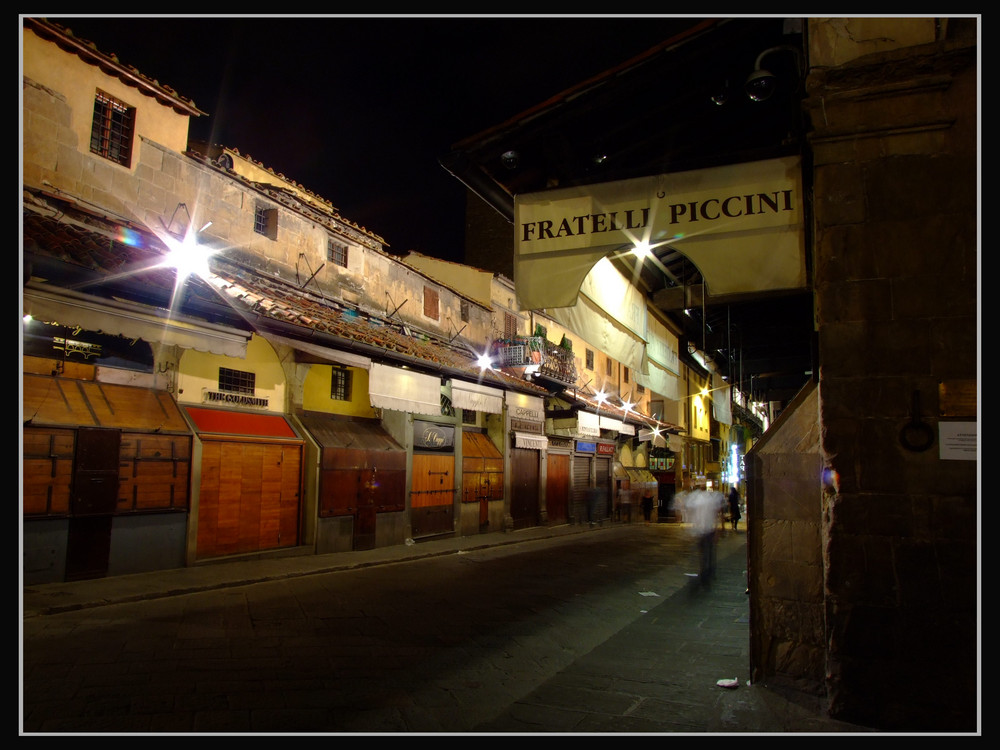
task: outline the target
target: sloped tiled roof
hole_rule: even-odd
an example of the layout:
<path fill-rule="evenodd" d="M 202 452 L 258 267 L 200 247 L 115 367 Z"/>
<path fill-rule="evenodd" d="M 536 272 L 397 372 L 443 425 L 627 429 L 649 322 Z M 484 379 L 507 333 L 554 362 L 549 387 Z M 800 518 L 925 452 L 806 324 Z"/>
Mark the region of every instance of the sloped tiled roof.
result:
<path fill-rule="evenodd" d="M 134 67 L 120 62 L 116 55 L 101 52 L 92 41 L 76 37 L 69 28 L 44 18 L 31 18 L 25 17 L 22 24 L 33 29 L 41 38 L 54 42 L 65 50 L 77 54 L 82 60 L 99 68 L 107 74 L 117 78 L 127 85 L 132 86 L 157 99 L 160 103 L 171 107 L 181 114 L 199 116 L 207 114 L 198 108 L 192 100 L 183 96 L 169 86 L 147 76 Z"/>
<path fill-rule="evenodd" d="M 543 396 L 549 393 L 542 387 L 497 370 L 482 371 L 476 363 L 477 355 L 466 343 L 410 327 L 398 320 L 327 298 L 256 270 L 220 258 L 213 261 L 213 273 L 206 279 L 188 279 L 182 301 L 185 314 L 198 316 L 215 306 L 229 309 L 233 317 L 261 331 L 280 329 L 282 336 L 323 343 L 331 348 L 363 349 L 368 357 L 382 358 L 426 370 Z M 57 216 L 25 211 L 22 224 L 26 275 L 36 271 L 54 286 L 76 287 L 89 294 L 129 300 L 145 304 L 169 306 L 176 278 L 174 270 L 158 265 L 168 250 L 152 233 L 61 205 Z M 57 203 L 50 196 L 36 207 L 51 206 Z"/>

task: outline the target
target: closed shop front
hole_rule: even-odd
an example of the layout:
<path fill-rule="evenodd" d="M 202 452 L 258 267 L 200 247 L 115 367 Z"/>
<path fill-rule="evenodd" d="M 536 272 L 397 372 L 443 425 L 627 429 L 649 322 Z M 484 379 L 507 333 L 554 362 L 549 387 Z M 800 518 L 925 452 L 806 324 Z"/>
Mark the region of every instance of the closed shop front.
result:
<path fill-rule="evenodd" d="M 173 398 L 163 391 L 94 381 L 65 379 L 25 373 L 22 380 L 24 416 L 22 467 L 22 511 L 24 522 L 24 571 L 25 583 L 85 579 L 183 566 L 186 523 L 188 509 L 192 436 Z"/>
<path fill-rule="evenodd" d="M 350 550 L 375 549 L 379 517 L 405 511 L 406 478 L 406 451 L 374 420 L 336 418 L 325 415 L 305 413 L 298 418 L 320 446 L 320 470 L 318 496 L 318 510 L 321 526 L 339 524 L 341 520 L 349 522 Z M 317 552 L 335 551 L 335 541 L 329 542 L 331 549 L 325 549 L 326 540 L 335 539 L 335 534 L 325 534 L 322 528 Z"/>
<path fill-rule="evenodd" d="M 466 429 L 463 433 L 462 444 L 463 450 L 462 503 L 477 505 L 480 531 L 487 532 L 489 525 L 489 502 L 503 500 L 504 478 L 503 457 L 487 434 Z"/>
<path fill-rule="evenodd" d="M 549 525 L 557 525 L 567 523 L 569 519 L 571 484 L 571 477 L 570 473 L 571 461 L 570 451 L 571 441 L 550 437 L 547 457 L 546 486 L 546 506 Z"/>
<path fill-rule="evenodd" d="M 204 559 L 296 546 L 299 542 L 303 442 L 282 415 L 186 407 L 202 445 L 201 473 L 197 519 L 197 558 Z"/>
<path fill-rule="evenodd" d="M 413 420 L 413 461 L 411 491 L 411 526 L 413 538 L 425 537 L 453 533 L 455 512 L 454 504 L 456 488 L 454 446 L 454 427 L 420 420 Z"/>
<path fill-rule="evenodd" d="M 591 470 L 596 444 L 592 442 L 576 440 L 574 444 L 574 453 L 572 457 L 572 496 L 573 518 L 577 523 L 585 523 L 587 519 L 587 513 L 586 504 L 588 491 L 591 486 Z"/>
<path fill-rule="evenodd" d="M 536 526 L 545 520 L 541 512 L 541 456 L 547 451 L 548 441 L 544 433 L 544 401 L 540 398 L 517 393 L 509 393 L 507 397 L 508 407 L 508 424 L 511 434 L 510 462 L 511 466 L 511 489 L 510 512 L 513 528 L 518 529 Z"/>

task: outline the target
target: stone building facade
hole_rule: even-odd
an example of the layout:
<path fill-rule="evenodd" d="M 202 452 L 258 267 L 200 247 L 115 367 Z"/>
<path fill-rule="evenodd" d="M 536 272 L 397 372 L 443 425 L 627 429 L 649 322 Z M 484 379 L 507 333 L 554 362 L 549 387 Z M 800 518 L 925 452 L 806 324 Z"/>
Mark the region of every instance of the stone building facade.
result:
<path fill-rule="evenodd" d="M 979 535 L 977 420 L 978 413 L 977 54 L 974 23 L 967 33 L 962 19 L 811 19 L 806 106 L 814 185 L 814 284 L 821 367 L 818 384 L 804 391 L 751 452 L 749 498 L 753 677 L 764 684 L 814 691 L 827 699 L 831 716 L 889 731 L 971 731 L 977 726 Z"/>

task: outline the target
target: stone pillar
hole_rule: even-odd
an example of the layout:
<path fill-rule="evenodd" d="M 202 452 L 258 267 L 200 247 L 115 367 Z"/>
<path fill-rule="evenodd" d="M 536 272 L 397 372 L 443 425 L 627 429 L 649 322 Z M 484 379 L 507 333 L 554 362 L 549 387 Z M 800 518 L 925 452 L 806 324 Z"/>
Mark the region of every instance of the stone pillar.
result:
<path fill-rule="evenodd" d="M 904 37 L 908 19 L 879 19 L 889 25 L 878 34 L 847 19 L 813 19 L 807 99 L 814 186 L 814 272 L 819 342 L 819 416 L 824 475 L 823 541 L 828 701 L 834 717 L 891 731 L 975 731 L 977 716 L 977 462 L 941 455 L 941 424 L 950 420 L 976 422 L 975 408 L 952 407 L 945 393 L 977 388 L 977 80 L 975 39 L 947 39 L 941 26 L 932 41 L 887 49 L 884 41 Z M 844 48 L 825 44 L 833 38 L 858 43 L 863 36 L 871 43 L 845 62 L 836 59 Z M 831 36 L 832 21 L 842 23 Z"/>

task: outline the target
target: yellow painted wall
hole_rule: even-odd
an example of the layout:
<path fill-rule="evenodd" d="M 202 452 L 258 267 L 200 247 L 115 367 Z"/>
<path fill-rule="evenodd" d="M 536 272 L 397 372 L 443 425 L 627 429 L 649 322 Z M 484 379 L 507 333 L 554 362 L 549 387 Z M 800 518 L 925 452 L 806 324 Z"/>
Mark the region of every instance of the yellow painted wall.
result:
<path fill-rule="evenodd" d="M 136 109 L 135 135 L 150 139 L 176 152 L 183 152 L 187 147 L 189 116 L 181 114 L 115 78 L 101 72 L 99 68 L 83 61 L 76 55 L 63 53 L 54 43 L 40 39 L 31 29 L 23 28 L 22 69 L 24 76 L 66 97 L 72 117 L 70 127 L 77 137 L 76 149 L 83 153 L 89 153 L 95 93 L 98 88 Z M 157 79 L 156 71 L 141 71 L 151 78 Z M 139 143 L 137 138 L 133 152 L 138 155 Z M 133 170 L 139 161 L 134 157 L 132 163 Z"/>
<path fill-rule="evenodd" d="M 351 402 L 332 399 L 330 395 L 332 366 L 316 364 L 311 366 L 303 385 L 303 408 L 308 411 L 313 411 L 354 417 L 373 418 L 377 416 L 375 409 L 370 405 L 369 394 L 369 372 L 361 368 L 348 367 L 352 374 Z"/>
<path fill-rule="evenodd" d="M 218 372 L 220 367 L 255 373 L 255 396 L 268 399 L 267 412 L 285 412 L 285 395 L 287 391 L 284 373 L 274 349 L 264 338 L 254 335 L 248 343 L 246 360 L 192 350 L 184 350 L 179 362 L 178 387 L 177 401 L 186 404 L 204 404 L 203 394 L 205 390 L 218 391 Z"/>

